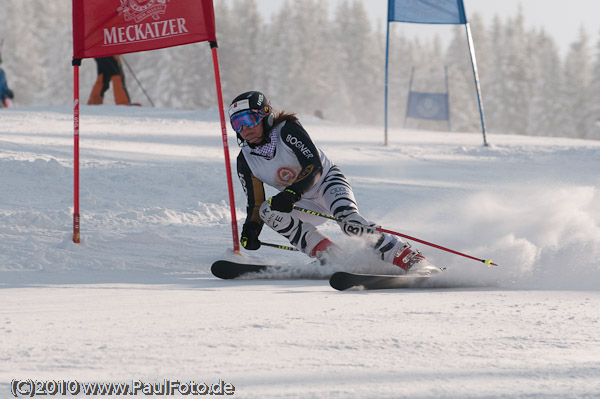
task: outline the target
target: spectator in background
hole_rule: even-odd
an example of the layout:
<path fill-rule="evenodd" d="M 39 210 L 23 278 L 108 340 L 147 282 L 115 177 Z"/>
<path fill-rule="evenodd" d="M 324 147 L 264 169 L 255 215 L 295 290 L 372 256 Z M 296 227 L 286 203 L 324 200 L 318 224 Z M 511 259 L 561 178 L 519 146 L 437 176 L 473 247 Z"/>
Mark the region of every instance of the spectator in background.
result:
<path fill-rule="evenodd" d="M 8 107 L 8 99 L 13 99 L 14 95 L 13 91 L 8 88 L 6 77 L 4 70 L 0 67 L 0 108 L 4 107 Z M 1 55 L 0 57 L 0 65 L 2 62 Z"/>
<path fill-rule="evenodd" d="M 111 57 L 95 58 L 98 76 L 90 94 L 88 105 L 98 105 L 103 103 L 104 95 L 108 89 L 111 82 L 112 82 L 115 101 L 116 105 L 130 105 L 131 101 L 125 85 L 125 80 L 120 56 L 116 55 Z"/>

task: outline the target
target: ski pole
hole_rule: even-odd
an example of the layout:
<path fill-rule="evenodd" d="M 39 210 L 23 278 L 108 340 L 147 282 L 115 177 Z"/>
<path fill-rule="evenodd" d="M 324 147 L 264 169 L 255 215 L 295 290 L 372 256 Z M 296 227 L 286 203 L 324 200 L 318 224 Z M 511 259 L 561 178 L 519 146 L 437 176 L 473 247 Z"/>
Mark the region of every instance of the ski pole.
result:
<path fill-rule="evenodd" d="M 263 242 L 261 240 L 261 246 L 271 247 L 274 248 L 290 251 L 298 251 L 298 249 L 294 247 L 271 243 Z"/>
<path fill-rule="evenodd" d="M 377 227 L 373 230 L 383 233 L 386 233 L 402 237 L 426 245 L 458 255 L 481 262 L 485 264 L 489 267 L 498 265 L 490 260 L 480 259 L 448 248 L 397 232 L 381 228 L 382 227 Z M 355 225 L 360 224 L 353 222 L 346 222 L 341 219 L 337 217 L 325 214 L 307 209 L 299 207 L 294 205 L 294 209 L 305 213 L 324 218 L 336 221 L 336 222 L 346 224 Z M 363 226 L 368 229 L 374 229 L 370 226 Z"/>
<path fill-rule="evenodd" d="M 122 55 L 121 58 L 133 77 L 144 94 L 150 103 L 152 107 L 154 107 L 154 103 L 153 102 L 138 79 L 137 78 L 131 67 L 130 67 L 128 63 Z"/>

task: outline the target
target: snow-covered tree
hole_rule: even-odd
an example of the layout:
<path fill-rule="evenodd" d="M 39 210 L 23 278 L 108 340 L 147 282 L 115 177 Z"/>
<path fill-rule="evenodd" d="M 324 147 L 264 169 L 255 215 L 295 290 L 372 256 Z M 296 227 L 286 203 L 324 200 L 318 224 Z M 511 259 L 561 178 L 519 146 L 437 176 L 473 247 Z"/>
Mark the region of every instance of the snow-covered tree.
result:
<path fill-rule="evenodd" d="M 592 69 L 591 81 L 588 87 L 588 107 L 585 122 L 585 138 L 594 139 L 600 139 L 600 39 L 596 45 L 595 58 Z"/>
<path fill-rule="evenodd" d="M 221 81 L 225 106 L 236 95 L 245 90 L 262 90 L 270 97 L 275 107 L 303 114 L 317 114 L 331 120 L 382 125 L 384 116 L 385 62 L 385 27 L 373 28 L 367 13 L 365 0 L 338 1 L 332 11 L 327 0 L 284 0 L 276 13 L 268 17 L 258 8 L 256 0 L 229 0 L 214 2 Z M 583 31 L 564 57 L 560 55 L 552 37 L 542 31 L 527 30 L 523 14 L 520 10 L 513 18 L 495 17 L 487 27 L 480 15 L 470 16 L 488 131 L 494 132 L 575 137 L 600 139 L 600 41 L 594 58 L 587 33 Z M 0 38 L 4 38 L 3 67 L 14 92 L 16 106 L 71 104 L 73 87 L 71 5 L 68 1 L 4 0 L 0 17 Z M 415 70 L 413 90 L 439 92 L 444 91 L 444 66 L 448 67 L 452 130 L 479 132 L 481 127 L 464 26 L 456 26 L 452 38 L 409 39 L 401 33 L 400 23 L 391 23 L 388 86 L 388 123 L 392 128 L 404 125 L 411 68 Z M 124 55 L 126 83 L 133 101 L 150 105 L 135 78 L 139 81 L 156 106 L 194 109 L 213 108 L 217 105 L 212 56 L 208 43 L 197 44 Z M 96 64 L 86 58 L 80 69 L 80 97 L 84 104 L 96 79 Z M 425 121 L 412 121 L 410 127 L 445 128 Z M 105 104 L 114 103 L 110 88 L 105 97 Z"/>
<path fill-rule="evenodd" d="M 446 52 L 446 66 L 448 64 L 451 129 L 457 131 L 474 131 L 481 130 L 480 118 L 476 95 L 476 91 L 467 40 L 465 30 L 463 26 L 456 26 L 453 30 L 453 38 Z M 481 51 L 477 51 L 478 61 L 484 58 Z M 477 46 L 475 46 L 477 50 L 481 49 Z"/>
<path fill-rule="evenodd" d="M 526 32 L 524 26 L 524 18 L 521 12 L 514 18 L 509 18 L 500 30 L 495 30 L 493 39 L 496 50 L 495 74 L 493 78 L 495 82 L 497 91 L 488 110 L 493 111 L 496 106 L 500 112 L 492 112 L 489 125 L 491 130 L 520 134 L 524 134 L 528 128 L 529 107 L 532 91 L 531 87 L 532 83 Z"/>
<path fill-rule="evenodd" d="M 564 113 L 565 104 L 561 95 L 563 89 L 562 68 L 558 49 L 553 39 L 542 31 L 532 37 L 531 48 L 535 55 L 531 60 L 530 65 L 533 81 L 533 92 L 530 100 L 528 128 L 526 134 L 530 135 L 553 136 L 560 136 L 565 126 Z"/>
<path fill-rule="evenodd" d="M 570 46 L 564 65 L 565 87 L 565 91 L 564 95 L 567 102 L 566 106 L 567 114 L 567 126 L 571 127 L 573 130 L 570 136 L 583 138 L 586 137 L 586 118 L 589 113 L 590 99 L 590 92 L 588 88 L 592 78 L 592 62 L 590 45 L 588 36 L 585 29 L 581 28 L 580 32 L 579 39 Z"/>
<path fill-rule="evenodd" d="M 362 2 L 355 0 L 351 2 L 342 2 L 338 4 L 333 25 L 335 38 L 337 45 L 331 55 L 335 60 L 337 72 L 345 84 L 336 96 L 335 100 L 339 107 L 340 116 L 346 120 L 362 123 L 374 123 L 382 120 L 383 116 L 382 98 L 384 78 L 381 68 L 384 64 L 382 56 L 373 44 L 376 39 L 375 35 L 371 28 L 366 11 Z"/>

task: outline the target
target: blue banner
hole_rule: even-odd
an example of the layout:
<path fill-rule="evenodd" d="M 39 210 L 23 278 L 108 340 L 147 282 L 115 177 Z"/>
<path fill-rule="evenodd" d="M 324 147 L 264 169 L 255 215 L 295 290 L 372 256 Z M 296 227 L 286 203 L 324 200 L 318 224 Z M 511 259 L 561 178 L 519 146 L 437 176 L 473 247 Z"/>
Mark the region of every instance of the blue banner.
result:
<path fill-rule="evenodd" d="M 467 21 L 462 0 L 389 0 L 388 7 L 388 21 L 392 21 L 414 23 L 437 24 L 465 24 Z"/>
<path fill-rule="evenodd" d="M 411 91 L 409 93 L 406 115 L 406 117 L 431 120 L 444 121 L 449 120 L 449 114 L 448 93 L 426 93 Z"/>

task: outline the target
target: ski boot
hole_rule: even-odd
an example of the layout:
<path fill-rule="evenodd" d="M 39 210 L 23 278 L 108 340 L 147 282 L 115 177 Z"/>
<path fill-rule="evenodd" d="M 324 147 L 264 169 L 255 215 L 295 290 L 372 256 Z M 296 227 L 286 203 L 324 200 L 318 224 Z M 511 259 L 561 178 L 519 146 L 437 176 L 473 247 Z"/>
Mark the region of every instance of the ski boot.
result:
<path fill-rule="evenodd" d="M 404 242 L 404 245 L 398 249 L 392 263 L 404 270 L 406 274 L 427 276 L 437 274 L 443 270 L 428 262 L 424 255 L 420 251 L 411 249 L 410 244 Z"/>
<path fill-rule="evenodd" d="M 328 238 L 324 238 L 314 247 L 309 256 L 317 259 L 322 266 L 327 265 L 334 263 L 342 258 L 342 252 L 340 248 L 336 245 Z"/>

